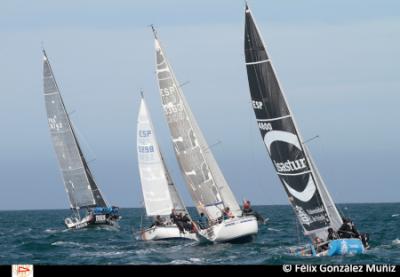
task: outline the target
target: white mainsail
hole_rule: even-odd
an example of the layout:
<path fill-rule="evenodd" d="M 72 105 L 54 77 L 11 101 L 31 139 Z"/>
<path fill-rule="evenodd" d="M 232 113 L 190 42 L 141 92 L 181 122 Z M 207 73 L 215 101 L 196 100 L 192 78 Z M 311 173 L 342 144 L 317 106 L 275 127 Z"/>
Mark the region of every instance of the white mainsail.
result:
<path fill-rule="evenodd" d="M 178 194 L 166 167 L 158 144 L 156 138 L 153 125 L 151 119 L 147 106 L 143 97 L 142 97 L 139 110 L 137 125 L 137 149 L 140 177 L 146 212 L 148 216 L 156 216 L 158 215 L 165 216 L 170 214 L 173 207 L 177 210 L 185 210 L 184 204 Z"/>
<path fill-rule="evenodd" d="M 204 212 L 210 219 L 214 220 L 221 216 L 221 210 L 228 206 L 235 216 L 240 216 L 242 212 L 230 188 L 220 170 L 211 152 L 195 119 L 176 79 L 171 66 L 167 60 L 156 34 L 153 28 L 155 38 L 156 62 L 157 75 L 164 112 L 168 123 L 174 145 L 174 148 L 180 168 L 197 209 L 199 213 Z"/>

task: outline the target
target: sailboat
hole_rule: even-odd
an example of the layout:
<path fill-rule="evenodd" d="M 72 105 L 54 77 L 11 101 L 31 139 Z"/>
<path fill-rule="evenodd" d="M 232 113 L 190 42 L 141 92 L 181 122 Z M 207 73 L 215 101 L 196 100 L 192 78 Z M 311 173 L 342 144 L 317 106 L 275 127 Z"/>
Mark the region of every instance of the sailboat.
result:
<path fill-rule="evenodd" d="M 307 248 L 295 253 L 310 255 L 331 255 L 362 253 L 365 249 L 361 239 L 348 239 L 328 240 L 328 230 L 338 231 L 343 224 L 343 220 L 314 163 L 306 144 L 304 143 L 294 118 L 276 75 L 274 69 L 251 11 L 246 3 L 245 16 L 245 33 L 244 42 L 246 65 L 252 103 L 260 132 L 277 174 L 288 196 L 289 201 L 296 215 L 305 235 L 313 241 L 323 241 L 328 246 L 309 244 Z"/>
<path fill-rule="evenodd" d="M 159 41 L 156 31 L 152 27 L 155 40 L 156 60 L 156 70 L 163 108 L 169 127 L 177 159 L 179 163 L 181 172 L 186 182 L 187 187 L 196 206 L 198 213 L 207 217 L 209 225 L 203 229 L 198 228 L 198 235 L 202 241 L 215 242 L 243 242 L 251 240 L 258 232 L 257 219 L 253 216 L 244 216 L 236 199 L 218 166 L 209 147 L 206 142 L 177 81 Z"/>
<path fill-rule="evenodd" d="M 158 144 L 156 138 L 151 118 L 146 103 L 142 94 L 137 123 L 137 149 L 139 170 L 144 201 L 147 216 L 160 219 L 162 224 L 154 224 L 149 228 L 141 230 L 141 238 L 144 240 L 156 240 L 180 238 L 197 240 L 197 236 L 195 232 L 185 231 L 181 232 L 176 224 L 171 221 L 170 216 L 173 208 L 176 213 L 189 214 L 186 209 L 181 199 L 171 178 L 166 166 Z"/>
<path fill-rule="evenodd" d="M 43 85 L 49 128 L 53 144 L 55 150 L 62 175 L 66 191 L 69 198 L 70 205 L 73 215 L 64 220 L 66 227 L 72 229 L 78 229 L 93 225 L 101 224 L 116 225 L 120 217 L 118 208 L 113 206 L 108 206 L 97 185 L 89 168 L 77 139 L 74 129 L 67 112 L 47 56 L 43 48 Z"/>

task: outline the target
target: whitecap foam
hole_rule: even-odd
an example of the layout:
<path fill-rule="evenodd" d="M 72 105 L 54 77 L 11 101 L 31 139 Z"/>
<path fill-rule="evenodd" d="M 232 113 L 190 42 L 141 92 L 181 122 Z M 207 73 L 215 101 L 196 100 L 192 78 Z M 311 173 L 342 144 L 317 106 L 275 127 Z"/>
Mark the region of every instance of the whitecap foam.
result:
<path fill-rule="evenodd" d="M 400 245 L 400 239 L 398 238 L 397 238 L 391 242 L 393 243 L 391 244 L 396 245 Z"/>
<path fill-rule="evenodd" d="M 396 217 L 400 216 L 400 214 L 392 214 L 392 217 Z"/>
<path fill-rule="evenodd" d="M 57 241 L 52 243 L 51 244 L 51 245 L 56 246 L 60 246 L 77 247 L 87 247 L 90 245 L 87 245 L 75 242 L 67 241 Z"/>
<path fill-rule="evenodd" d="M 139 255 L 144 255 L 148 254 L 152 252 L 155 252 L 155 249 L 151 248 L 147 248 L 145 249 L 140 249 L 135 251 L 136 254 Z"/>
<path fill-rule="evenodd" d="M 186 260 L 174 260 L 169 263 L 174 264 L 190 264 L 192 263 Z"/>
<path fill-rule="evenodd" d="M 280 229 L 268 228 L 267 229 L 267 230 L 277 232 L 281 232 L 281 230 Z"/>
<path fill-rule="evenodd" d="M 200 263 L 205 260 L 202 258 L 189 258 L 190 261 L 194 263 Z"/>
<path fill-rule="evenodd" d="M 49 228 L 43 231 L 46 233 L 50 233 L 51 234 L 59 232 L 61 230 L 51 229 L 53 228 Z"/>

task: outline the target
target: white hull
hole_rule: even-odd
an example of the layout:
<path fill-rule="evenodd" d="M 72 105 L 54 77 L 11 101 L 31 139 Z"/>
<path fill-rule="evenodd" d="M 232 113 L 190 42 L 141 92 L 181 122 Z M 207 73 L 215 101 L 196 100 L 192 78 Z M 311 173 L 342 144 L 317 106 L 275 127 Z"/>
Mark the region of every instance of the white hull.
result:
<path fill-rule="evenodd" d="M 117 220 L 121 218 L 120 217 L 116 220 L 106 219 L 105 218 L 105 217 L 91 215 L 87 215 L 87 216 L 80 219 L 73 217 L 66 218 L 64 222 L 68 229 L 80 229 L 85 228 L 92 225 L 107 225 L 118 226 Z"/>
<path fill-rule="evenodd" d="M 142 231 L 141 234 L 141 238 L 144 240 L 153 240 L 174 239 L 185 239 L 198 240 L 196 233 L 190 233 L 186 231 L 184 232 L 186 233 L 180 233 L 180 232 L 176 225 L 172 225 L 168 226 L 155 226 Z"/>
<path fill-rule="evenodd" d="M 258 226 L 256 218 L 253 216 L 245 216 L 225 220 L 218 224 L 214 225 L 207 229 L 199 230 L 199 235 L 207 241 L 219 243 L 220 242 L 228 242 L 252 240 L 250 239 L 258 233 Z"/>

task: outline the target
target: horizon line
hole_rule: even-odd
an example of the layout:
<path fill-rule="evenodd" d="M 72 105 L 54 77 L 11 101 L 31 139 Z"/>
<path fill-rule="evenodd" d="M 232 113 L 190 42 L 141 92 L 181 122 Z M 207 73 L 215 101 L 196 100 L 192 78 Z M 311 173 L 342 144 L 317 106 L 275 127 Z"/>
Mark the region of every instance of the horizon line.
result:
<path fill-rule="evenodd" d="M 70 210 L 70 208 L 34 208 L 32 209 L 0 209 L 0 212 L 25 211 L 39 211 L 60 210 Z M 399 202 L 394 202 L 388 201 L 390 202 L 344 202 L 334 203 L 337 205 L 351 205 L 370 204 L 400 204 L 400 200 Z M 290 204 L 254 204 L 253 207 L 262 206 L 290 206 Z M 120 209 L 144 209 L 144 207 L 117 207 Z M 186 206 L 186 208 L 195 208 L 195 206 Z"/>

